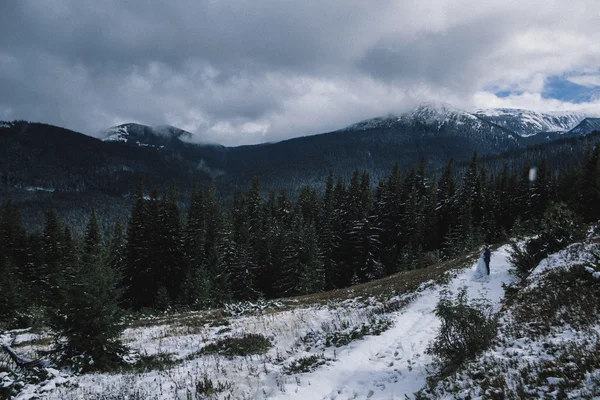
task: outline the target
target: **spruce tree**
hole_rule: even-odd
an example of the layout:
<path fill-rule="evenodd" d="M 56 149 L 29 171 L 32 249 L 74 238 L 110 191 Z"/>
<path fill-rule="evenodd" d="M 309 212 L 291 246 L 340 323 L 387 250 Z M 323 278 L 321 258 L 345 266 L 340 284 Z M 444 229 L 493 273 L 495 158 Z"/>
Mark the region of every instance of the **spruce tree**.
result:
<path fill-rule="evenodd" d="M 51 321 L 53 329 L 62 340 L 57 341 L 61 361 L 68 364 L 74 364 L 82 370 L 100 370 L 112 367 L 120 363 L 125 349 L 122 343 L 120 336 L 124 328 L 119 322 L 121 311 L 118 305 L 122 293 L 118 287 L 120 276 L 111 266 L 107 256 L 103 251 L 96 215 L 92 214 L 85 234 L 83 250 L 70 278 L 65 283 L 64 295 Z"/>
<path fill-rule="evenodd" d="M 36 279 L 40 289 L 43 300 L 46 306 L 53 308 L 61 301 L 64 289 L 64 255 L 63 250 L 64 239 L 62 226 L 53 207 L 46 211 L 43 235 L 42 250 L 44 259 Z"/>
<path fill-rule="evenodd" d="M 336 241 L 334 235 L 334 179 L 332 170 L 330 170 L 326 183 L 325 190 L 320 209 L 320 215 L 317 222 L 317 228 L 319 237 L 319 241 L 322 253 L 325 278 L 325 288 L 329 290 L 334 287 L 333 276 L 332 272 L 334 263 L 333 254 L 334 245 Z"/>
<path fill-rule="evenodd" d="M 27 322 L 24 317 L 24 312 L 31 304 L 30 293 L 25 283 L 27 278 L 25 269 L 26 263 L 26 242 L 25 233 L 18 208 L 10 202 L 4 205 L 0 214 L 0 323 L 7 323 L 9 327 L 15 328 L 22 324 Z"/>
<path fill-rule="evenodd" d="M 151 243 L 151 233 L 148 228 L 149 219 L 148 208 L 144 195 L 144 187 L 141 181 L 137 185 L 127 230 L 125 271 L 123 279 L 123 286 L 125 290 L 125 296 L 127 305 L 132 308 L 137 309 L 150 306 L 152 301 L 148 288 L 152 283 L 152 278 L 147 267 L 150 259 Z"/>

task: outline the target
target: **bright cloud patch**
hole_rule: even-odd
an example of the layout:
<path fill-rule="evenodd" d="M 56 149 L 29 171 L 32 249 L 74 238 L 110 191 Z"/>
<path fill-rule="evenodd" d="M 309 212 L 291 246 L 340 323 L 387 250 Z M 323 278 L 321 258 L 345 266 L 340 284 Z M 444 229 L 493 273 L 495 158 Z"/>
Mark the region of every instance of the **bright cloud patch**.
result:
<path fill-rule="evenodd" d="M 54 0 L 50 3 L 33 1 L 5 2 L 0 5 L 0 112 L 3 119 L 27 119 L 61 125 L 90 134 L 120 123 L 138 122 L 150 125 L 175 125 L 194 132 L 199 139 L 228 144 L 258 143 L 336 129 L 366 118 L 404 110 L 422 101 L 449 102 L 461 108 L 502 106 L 521 107 L 528 105 L 543 111 L 573 107 L 598 110 L 600 41 L 596 0 L 535 0 L 524 2 L 458 0 L 404 1 L 383 0 L 375 6 L 365 1 L 290 2 L 237 0 L 233 3 L 185 0 L 172 4 L 147 4 L 141 0 L 125 3 L 115 0 L 82 4 L 73 0 Z"/>

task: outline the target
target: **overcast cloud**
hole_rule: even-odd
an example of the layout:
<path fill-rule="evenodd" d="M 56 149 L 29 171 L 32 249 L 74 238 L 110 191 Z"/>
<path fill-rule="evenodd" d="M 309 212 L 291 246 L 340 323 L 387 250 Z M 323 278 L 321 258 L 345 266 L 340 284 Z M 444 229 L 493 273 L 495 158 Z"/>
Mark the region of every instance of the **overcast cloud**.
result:
<path fill-rule="evenodd" d="M 600 7 L 598 0 L 479 0 L 379 1 L 192 0 L 164 2 L 109 0 L 86 2 L 75 0 L 21 0 L 0 2 L 0 119 L 22 119 L 50 123 L 93 135 L 110 126 L 132 121 L 152 125 L 170 124 L 195 133 L 197 140 L 233 145 L 264 142 L 334 130 L 366 118 L 403 111 L 422 101 L 444 101 L 459 107 L 522 107 L 540 111 L 551 110 L 585 109 L 600 113 L 600 100 L 595 97 L 569 100 L 565 94 L 548 96 L 549 78 L 563 80 L 572 86 L 593 89 L 600 85 Z"/>

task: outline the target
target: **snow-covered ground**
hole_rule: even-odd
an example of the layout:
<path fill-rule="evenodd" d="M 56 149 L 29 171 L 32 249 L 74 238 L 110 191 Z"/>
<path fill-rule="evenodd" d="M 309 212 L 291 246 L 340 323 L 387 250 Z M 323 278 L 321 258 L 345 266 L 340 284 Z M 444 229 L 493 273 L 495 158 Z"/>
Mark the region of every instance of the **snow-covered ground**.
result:
<path fill-rule="evenodd" d="M 444 286 L 425 282 L 416 293 L 407 293 L 383 300 L 357 298 L 344 301 L 289 309 L 279 309 L 277 304 L 258 313 L 248 313 L 216 323 L 206 320 L 202 313 L 188 314 L 161 324 L 127 329 L 123 334 L 127 345 L 141 356 L 166 355 L 175 362 L 172 366 L 148 372 L 109 374 L 89 374 L 77 376 L 51 371 L 55 376 L 41 385 L 28 385 L 16 399 L 49 398 L 74 399 L 115 398 L 176 399 L 201 398 L 197 391 L 200 380 L 209 379 L 218 389 L 209 398 L 253 399 L 405 399 L 405 395 L 410 397 L 425 385 L 430 357 L 424 353 L 428 344 L 434 337 L 440 322 L 433 312 L 442 291 L 448 289 L 454 292 L 465 286 L 470 298 L 485 298 L 498 308 L 504 296 L 503 284 L 514 280 L 509 271 L 508 254 L 506 245 L 492 253 L 491 275 L 482 279 L 475 279 L 475 264 L 468 268 L 453 272 Z M 267 354 L 232 358 L 226 356 L 199 354 L 204 347 L 224 337 L 239 337 L 245 334 L 260 334 L 270 339 L 273 345 Z M 321 361 L 306 372 L 293 372 L 292 365 L 312 358 Z M 347 344 L 337 347 L 330 343 L 339 337 L 350 338 Z M 6 334 L 2 341 L 9 341 L 16 335 L 27 335 L 27 340 L 31 340 L 31 333 Z M 367 335 L 351 336 L 361 331 Z M 25 346 L 19 351 L 32 350 Z M 10 378 L 5 374 L 0 380 Z M 391 304 L 401 305 L 392 309 Z"/>
<path fill-rule="evenodd" d="M 534 398 L 567 399 L 600 399 L 600 287 L 598 261 L 600 254 L 600 243 L 575 243 L 543 260 L 521 284 L 519 290 L 511 299 L 510 305 L 502 311 L 499 323 L 498 336 L 490 348 L 474 360 L 464 365 L 454 374 L 445 378 L 424 393 L 422 398 L 441 399 Z"/>
<path fill-rule="evenodd" d="M 280 393 L 273 397 L 280 399 L 383 399 L 404 399 L 425 386 L 427 374 L 426 368 L 431 362 L 431 357 L 425 354 L 428 343 L 435 337 L 440 322 L 433 312 L 444 286 L 437 286 L 424 291 L 415 300 L 404 309 L 392 315 L 394 326 L 379 336 L 370 336 L 361 341 L 351 344 L 337 353 L 337 362 L 300 377 L 298 381 L 287 385 L 285 393 Z M 490 276 L 483 279 L 475 279 L 475 265 L 457 274 L 446 287 L 455 293 L 462 287 L 467 287 L 467 292 L 470 298 L 486 298 L 498 307 L 504 296 L 503 283 L 510 283 L 514 278 L 509 272 L 507 245 L 493 252 Z"/>

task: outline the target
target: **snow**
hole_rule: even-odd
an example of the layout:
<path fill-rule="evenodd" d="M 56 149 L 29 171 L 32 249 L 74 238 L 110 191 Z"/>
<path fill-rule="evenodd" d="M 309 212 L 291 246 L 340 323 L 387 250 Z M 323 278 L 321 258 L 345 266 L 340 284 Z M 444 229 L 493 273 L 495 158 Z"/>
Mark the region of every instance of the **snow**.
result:
<path fill-rule="evenodd" d="M 0 128 L 11 128 L 13 124 L 10 122 L 4 121 L 0 121 Z"/>
<path fill-rule="evenodd" d="M 157 318 L 155 326 L 133 327 L 125 330 L 123 337 L 128 346 L 140 355 L 168 354 L 180 362 L 170 368 L 142 373 L 70 375 L 61 371 L 39 385 L 27 385 L 16 399 L 45 398 L 94 398 L 102 395 L 123 398 L 130 396 L 158 399 L 185 399 L 194 395 L 197 382 L 204 376 L 227 387 L 219 398 L 274 399 L 342 399 L 358 398 L 381 399 L 404 399 L 425 386 L 430 356 L 424 354 L 428 344 L 435 336 L 441 321 L 432 313 L 444 288 L 456 292 L 464 286 L 470 298 L 486 297 L 498 310 L 504 295 L 503 284 L 513 281 L 508 260 L 508 245 L 492 252 L 491 276 L 477 279 L 475 273 L 476 263 L 465 269 L 451 272 L 447 284 L 424 283 L 417 292 L 394 296 L 384 301 L 373 298 L 358 298 L 316 305 L 291 308 L 278 302 L 247 304 L 230 310 L 235 315 L 226 319 L 225 324 L 195 323 L 207 319 L 206 312 L 188 313 L 163 323 Z M 197 354 L 203 347 L 225 337 L 236 337 L 251 333 L 263 334 L 272 341 L 274 347 L 265 355 L 228 358 L 224 356 Z M 340 347 L 326 346 L 323 338 L 379 325 L 391 327 L 377 335 L 368 335 Z M 311 372 L 286 375 L 285 368 L 294 362 L 310 356 L 320 357 L 324 362 Z M 397 312 L 384 312 L 392 302 L 404 305 Z M 4 341 L 17 334 L 31 335 L 24 332 L 8 334 Z M 19 351 L 25 351 L 33 347 L 22 347 Z"/>
<path fill-rule="evenodd" d="M 549 311 L 539 311 L 540 304 L 549 304 L 542 300 L 529 302 L 528 297 L 516 300 L 503 311 L 500 318 L 498 336 L 493 347 L 486 351 L 476 359 L 466 364 L 455 374 L 439 382 L 424 398 L 446 399 L 463 398 L 483 399 L 492 397 L 493 392 L 497 397 L 502 389 L 505 398 L 517 398 L 518 392 L 527 393 L 530 398 L 600 398 L 600 369 L 597 369 L 597 361 L 591 361 L 600 343 L 600 326 L 592 320 L 590 325 L 584 326 L 574 320 L 568 323 L 562 316 L 551 317 Z M 600 244 L 587 242 L 573 244 L 541 261 L 524 282 L 519 290 L 529 296 L 539 299 L 539 288 L 544 287 L 543 291 L 550 290 L 546 284 L 552 279 L 553 273 L 570 270 L 574 266 L 588 263 L 593 260 L 593 253 L 600 251 Z M 540 312 L 543 318 L 532 319 L 530 323 L 519 322 L 515 317 L 515 310 L 522 306 L 518 302 L 527 302 L 533 313 Z M 555 318 L 548 330 L 535 330 L 545 318 Z M 494 383 L 490 390 L 490 382 L 499 377 L 499 383 Z M 591 274 L 598 274 L 593 268 L 586 268 Z M 558 387 L 568 391 L 560 396 Z M 572 308 L 561 312 L 576 312 Z M 585 372 L 585 378 L 580 378 L 580 372 Z M 572 324 L 579 324 L 575 329 Z"/>
<path fill-rule="evenodd" d="M 437 125 L 439 126 L 450 123 L 455 123 L 458 125 L 465 125 L 466 122 L 474 122 L 478 128 L 481 126 L 481 120 L 472 114 L 454 107 L 450 104 L 444 103 L 425 102 L 420 104 L 412 109 L 399 115 L 391 114 L 384 116 L 365 120 L 349 126 L 343 129 L 343 131 L 349 131 L 364 130 L 389 127 L 398 122 L 409 122 L 416 119 L 430 125 Z"/>
<path fill-rule="evenodd" d="M 313 373 L 303 375 L 297 383 L 288 384 L 284 393 L 273 397 L 277 399 L 334 399 L 338 400 L 359 398 L 380 399 L 404 399 L 422 388 L 426 384 L 427 368 L 432 358 L 425 353 L 428 343 L 435 338 L 440 322 L 433 312 L 444 286 L 437 286 L 424 291 L 407 307 L 393 316 L 395 326 L 379 336 L 371 336 L 338 352 L 338 361 Z M 514 278 L 509 272 L 508 247 L 504 246 L 492 253 L 491 271 L 490 276 L 482 280 L 474 280 L 476 265 L 458 274 L 447 287 L 454 292 L 463 287 L 467 287 L 467 292 L 470 298 L 485 297 L 498 309 L 504 295 L 503 283 L 511 283 Z"/>
<path fill-rule="evenodd" d="M 567 268 L 571 265 L 585 263 L 594 261 L 593 255 L 593 251 L 598 249 L 596 245 L 588 243 L 587 244 L 575 243 L 556 253 L 550 255 L 539 263 L 539 264 L 531 273 L 528 278 L 530 285 L 535 285 L 537 280 L 542 276 L 553 270 Z"/>
<path fill-rule="evenodd" d="M 51 192 L 55 192 L 55 189 L 51 188 L 47 188 L 36 186 L 26 186 L 24 189 L 27 191 L 38 191 Z"/>
<path fill-rule="evenodd" d="M 493 123 L 506 128 L 514 132 L 523 137 L 533 136 L 542 132 L 566 132 L 578 125 L 583 120 L 588 116 L 586 113 L 577 111 L 545 112 L 544 113 L 521 109 L 497 108 L 499 109 L 477 109 L 474 114 Z"/>
<path fill-rule="evenodd" d="M 121 125 L 115 127 L 109 128 L 105 133 L 107 136 L 102 140 L 106 142 L 127 142 L 129 134 L 127 125 Z"/>

